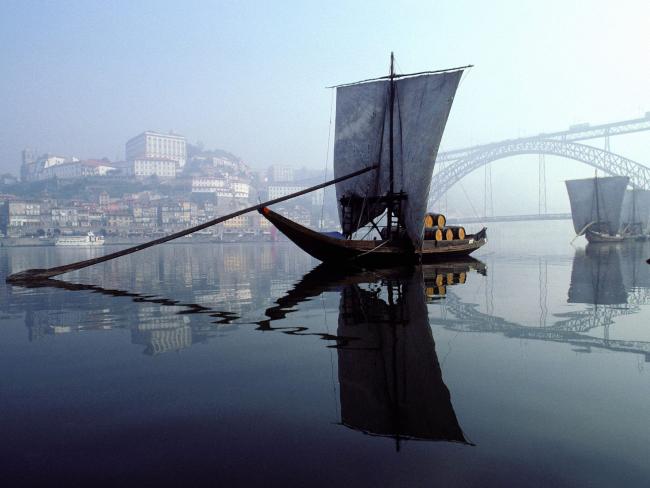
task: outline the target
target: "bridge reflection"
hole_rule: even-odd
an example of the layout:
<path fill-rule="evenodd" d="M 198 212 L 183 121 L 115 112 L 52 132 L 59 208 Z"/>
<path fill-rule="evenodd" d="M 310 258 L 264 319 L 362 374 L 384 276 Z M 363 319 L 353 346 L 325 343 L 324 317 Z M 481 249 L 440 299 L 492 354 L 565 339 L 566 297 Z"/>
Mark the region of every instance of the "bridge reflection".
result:
<path fill-rule="evenodd" d="M 546 325 L 547 314 L 543 310 L 544 322 L 540 327 L 531 327 L 480 311 L 478 304 L 463 302 L 459 295 L 452 292 L 448 294 L 444 304 L 447 317 L 431 319 L 432 324 L 439 325 L 451 330 L 462 332 L 485 332 L 502 334 L 508 337 L 568 343 L 580 347 L 585 351 L 596 348 L 641 354 L 650 362 L 650 341 L 613 339 L 609 338 L 609 328 L 620 317 L 637 314 L 642 311 L 642 307 L 650 304 L 650 268 L 643 260 L 649 249 L 646 243 L 629 243 L 625 245 L 588 245 L 586 249 L 577 249 L 573 258 L 571 276 L 567 294 L 567 303 L 587 305 L 584 309 L 553 315 L 554 321 Z M 540 281 L 540 303 L 547 294 L 548 282 Z M 603 338 L 596 337 L 587 333 L 603 327 Z M 492 291 L 486 290 L 486 296 L 493 296 Z"/>

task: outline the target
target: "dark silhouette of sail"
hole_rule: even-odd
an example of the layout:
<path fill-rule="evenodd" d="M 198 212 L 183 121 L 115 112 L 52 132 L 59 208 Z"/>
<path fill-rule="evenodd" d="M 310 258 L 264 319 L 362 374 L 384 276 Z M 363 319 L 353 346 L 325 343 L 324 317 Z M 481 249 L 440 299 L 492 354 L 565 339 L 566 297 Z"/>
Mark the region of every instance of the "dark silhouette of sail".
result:
<path fill-rule="evenodd" d="M 368 198 L 385 196 L 390 192 L 389 149 L 391 142 L 389 137 L 390 101 L 390 81 L 386 79 L 338 87 L 337 91 L 334 157 L 334 176 L 342 175 L 379 163 L 379 170 L 336 184 L 337 200 L 348 200 L 351 216 L 348 220 L 343 216 L 344 208 L 339 204 L 340 218 L 344 233 L 349 234 L 381 215 L 386 208 L 386 203 L 368 200 Z M 462 71 L 452 71 L 402 78 L 394 80 L 395 94 L 393 105 L 393 140 L 394 160 L 393 191 L 408 194 L 402 216 L 407 233 L 416 250 L 421 247 L 423 223 L 435 160 Z"/>
<path fill-rule="evenodd" d="M 341 293 L 338 335 L 358 339 L 337 349 L 342 424 L 372 435 L 411 439 L 467 442 L 454 412 L 449 391 L 443 381 L 427 314 L 421 269 L 416 269 L 408 278 L 386 282 L 386 289 L 381 288 L 382 297 L 374 290 L 364 289 L 356 284 L 347 285 Z"/>
<path fill-rule="evenodd" d="M 467 442 L 454 411 L 449 391 L 444 383 L 429 322 L 426 304 L 425 283 L 432 283 L 431 290 L 450 285 L 463 285 L 467 272 L 474 270 L 485 275 L 485 265 L 478 260 L 468 259 L 423 266 L 364 269 L 357 267 L 334 267 L 322 264 L 315 268 L 265 312 L 268 319 L 258 322 L 262 330 L 279 330 L 271 323 L 282 320 L 296 309 L 297 304 L 314 298 L 327 291 L 341 291 L 339 322 L 336 336 L 325 337 L 335 341 L 338 354 L 341 414 L 341 422 L 348 427 L 373 435 L 393 437 L 397 440 L 412 439 L 439 441 Z"/>

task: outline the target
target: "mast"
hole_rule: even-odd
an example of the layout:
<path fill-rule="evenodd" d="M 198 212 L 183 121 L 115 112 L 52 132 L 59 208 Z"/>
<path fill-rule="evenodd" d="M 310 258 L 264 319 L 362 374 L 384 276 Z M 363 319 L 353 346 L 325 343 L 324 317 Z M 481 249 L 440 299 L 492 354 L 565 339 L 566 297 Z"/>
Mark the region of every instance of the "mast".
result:
<path fill-rule="evenodd" d="M 394 194 L 394 147 L 393 143 L 394 131 L 394 124 L 393 120 L 394 112 L 395 84 L 394 59 L 394 55 L 391 51 L 390 74 L 390 97 L 389 101 L 390 105 L 389 134 L 389 156 L 390 178 L 390 195 Z"/>
<path fill-rule="evenodd" d="M 597 223 L 596 227 L 600 230 L 600 220 L 599 205 L 598 184 L 597 170 L 595 170 L 594 186 L 594 190 L 596 205 L 596 218 Z"/>
<path fill-rule="evenodd" d="M 389 103 L 389 190 L 387 210 L 387 236 L 390 241 L 392 234 L 393 203 L 392 199 L 394 192 L 394 146 L 393 144 L 394 128 L 393 118 L 394 114 L 395 82 L 394 59 L 394 54 L 391 50 L 390 62 Z"/>

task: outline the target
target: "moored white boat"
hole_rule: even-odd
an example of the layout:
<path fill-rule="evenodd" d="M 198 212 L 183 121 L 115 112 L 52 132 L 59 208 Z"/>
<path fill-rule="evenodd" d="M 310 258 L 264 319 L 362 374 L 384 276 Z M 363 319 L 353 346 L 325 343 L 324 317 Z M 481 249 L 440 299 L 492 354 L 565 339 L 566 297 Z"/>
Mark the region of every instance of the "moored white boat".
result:
<path fill-rule="evenodd" d="M 100 246 L 104 244 L 104 237 L 100 235 L 101 236 L 96 236 L 91 230 L 84 236 L 62 236 L 56 239 L 55 244 L 57 246 Z"/>

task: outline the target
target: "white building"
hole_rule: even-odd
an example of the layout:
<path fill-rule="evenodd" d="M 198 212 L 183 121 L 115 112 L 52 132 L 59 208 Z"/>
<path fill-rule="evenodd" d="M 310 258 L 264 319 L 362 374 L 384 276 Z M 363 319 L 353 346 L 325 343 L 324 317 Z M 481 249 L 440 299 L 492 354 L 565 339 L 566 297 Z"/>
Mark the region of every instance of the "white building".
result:
<path fill-rule="evenodd" d="M 250 185 L 247 183 L 239 181 L 231 181 L 231 187 L 236 198 L 242 198 L 247 199 L 250 194 Z"/>
<path fill-rule="evenodd" d="M 225 188 L 227 185 L 227 181 L 223 178 L 207 176 L 197 176 L 192 178 L 192 192 L 199 193 L 213 193 L 217 192 L 217 190 Z"/>
<path fill-rule="evenodd" d="M 186 163 L 186 141 L 183 136 L 172 134 L 165 134 L 147 131 L 127 141 L 126 146 L 126 157 L 127 161 L 132 161 L 144 159 L 157 160 L 166 160 L 175 161 L 178 168 L 183 168 Z"/>
<path fill-rule="evenodd" d="M 22 227 L 33 227 L 41 225 L 41 204 L 37 202 L 25 200 L 17 200 L 13 201 L 6 201 L 0 205 L 0 229 L 5 235 L 9 235 L 16 231 L 20 232 Z"/>
<path fill-rule="evenodd" d="M 46 169 L 55 166 L 64 164 L 68 162 L 77 162 L 79 159 L 72 157 L 74 158 L 69 159 L 65 157 L 46 155 L 48 156 L 38 159 L 37 163 L 42 169 Z"/>
<path fill-rule="evenodd" d="M 23 150 L 23 162 L 21 168 L 21 179 L 24 181 L 33 181 L 51 178 L 54 176 L 48 170 L 57 166 L 80 161 L 76 158 L 70 158 L 46 154 L 39 157 L 38 158 L 34 157 L 34 151 L 28 150 Z"/>
<path fill-rule="evenodd" d="M 42 180 L 51 178 L 70 179 L 92 176 L 105 176 L 116 168 L 105 161 L 98 161 L 92 160 L 90 161 L 84 161 L 64 162 L 60 164 L 52 165 L 41 170 L 37 175 L 36 179 Z"/>
<path fill-rule="evenodd" d="M 268 185 L 268 199 L 270 200 L 288 195 L 305 189 L 306 187 L 302 186 L 286 185 Z M 320 205 L 323 203 L 324 193 L 324 189 L 319 189 L 307 194 L 306 197 L 310 197 L 312 205 Z"/>
<path fill-rule="evenodd" d="M 157 176 L 163 178 L 175 178 L 177 169 L 177 162 L 173 160 L 156 158 L 137 158 L 129 162 L 128 174 L 138 177 L 142 177 Z"/>
<path fill-rule="evenodd" d="M 116 170 L 116 165 L 110 162 L 106 159 L 98 160 L 93 159 L 87 160 L 80 160 L 75 157 L 66 157 L 47 154 L 35 159 L 32 158 L 33 151 L 24 150 L 23 153 L 23 164 L 21 168 L 21 176 L 24 181 L 32 181 L 45 180 L 53 178 L 68 179 L 81 178 L 91 176 L 105 176 Z"/>
<path fill-rule="evenodd" d="M 250 185 L 246 182 L 230 178 L 226 178 L 206 176 L 197 176 L 192 178 L 192 192 L 197 193 L 214 193 L 219 197 L 224 197 L 248 199 L 250 194 Z"/>
<path fill-rule="evenodd" d="M 292 182 L 294 179 L 294 173 L 293 168 L 288 166 L 278 165 L 274 165 L 269 168 L 269 177 L 271 181 L 276 182 Z"/>

